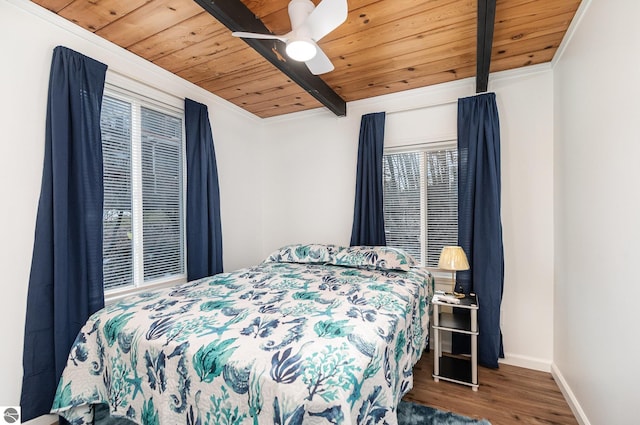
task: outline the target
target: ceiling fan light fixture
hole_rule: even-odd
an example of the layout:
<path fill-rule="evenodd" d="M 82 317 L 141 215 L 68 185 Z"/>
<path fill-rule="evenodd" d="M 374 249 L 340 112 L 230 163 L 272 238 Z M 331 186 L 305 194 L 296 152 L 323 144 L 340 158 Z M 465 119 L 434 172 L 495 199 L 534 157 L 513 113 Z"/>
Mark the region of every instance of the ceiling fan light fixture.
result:
<path fill-rule="evenodd" d="M 304 62 L 309 60 L 316 56 L 316 46 L 310 40 L 304 39 L 290 39 L 286 46 L 286 52 L 289 57 L 294 60 Z"/>

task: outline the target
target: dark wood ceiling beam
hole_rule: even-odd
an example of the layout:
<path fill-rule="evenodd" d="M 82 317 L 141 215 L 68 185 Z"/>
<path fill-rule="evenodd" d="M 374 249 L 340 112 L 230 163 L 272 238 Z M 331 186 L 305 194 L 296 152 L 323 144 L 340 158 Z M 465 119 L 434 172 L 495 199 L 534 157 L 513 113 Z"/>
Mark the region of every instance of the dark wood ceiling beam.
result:
<path fill-rule="evenodd" d="M 476 93 L 486 92 L 488 87 L 488 82 L 491 59 L 496 7 L 496 0 L 478 0 L 477 31 L 477 48 L 476 71 Z"/>
<path fill-rule="evenodd" d="M 244 39 L 245 42 L 312 96 L 338 116 L 346 116 L 346 102 L 329 86 L 319 77 L 311 73 L 304 63 L 288 60 L 285 51 L 286 44 L 279 40 Z M 193 0 L 231 31 L 243 31 L 269 34 L 270 32 L 259 18 L 252 12 L 239 0 Z"/>

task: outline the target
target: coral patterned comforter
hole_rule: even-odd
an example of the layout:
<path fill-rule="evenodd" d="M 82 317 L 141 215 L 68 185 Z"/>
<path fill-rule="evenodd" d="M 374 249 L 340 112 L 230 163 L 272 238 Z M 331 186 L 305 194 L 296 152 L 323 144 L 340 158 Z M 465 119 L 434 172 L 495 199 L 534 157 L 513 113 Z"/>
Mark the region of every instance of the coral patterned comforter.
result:
<path fill-rule="evenodd" d="M 145 425 L 206 424 L 397 424 L 395 408 L 401 398 L 412 386 L 412 368 L 427 344 L 428 314 L 432 277 L 419 269 L 408 271 L 379 271 L 329 265 L 266 262 L 257 266 L 194 281 L 169 289 L 143 293 L 129 297 L 94 314 L 82 329 L 71 350 L 67 366 L 60 381 L 52 410 L 76 425 L 92 423 L 94 404 L 108 404 L 112 415 L 125 417 L 136 423 Z"/>

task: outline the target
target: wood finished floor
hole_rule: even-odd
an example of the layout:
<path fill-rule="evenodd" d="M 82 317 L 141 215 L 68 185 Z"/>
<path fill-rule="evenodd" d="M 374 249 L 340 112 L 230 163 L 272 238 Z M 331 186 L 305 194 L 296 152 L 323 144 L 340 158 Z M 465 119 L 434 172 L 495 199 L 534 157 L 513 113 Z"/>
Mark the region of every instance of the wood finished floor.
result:
<path fill-rule="evenodd" d="M 531 424 L 578 425 L 578 423 L 550 373 L 542 372 L 503 364 L 496 370 L 479 367 L 478 378 L 480 387 L 476 393 L 469 387 L 443 381 L 435 382 L 432 377 L 433 365 L 433 351 L 425 352 L 414 368 L 414 388 L 403 398 L 443 410 L 450 411 L 477 419 L 484 418 L 489 420 L 492 425 Z"/>

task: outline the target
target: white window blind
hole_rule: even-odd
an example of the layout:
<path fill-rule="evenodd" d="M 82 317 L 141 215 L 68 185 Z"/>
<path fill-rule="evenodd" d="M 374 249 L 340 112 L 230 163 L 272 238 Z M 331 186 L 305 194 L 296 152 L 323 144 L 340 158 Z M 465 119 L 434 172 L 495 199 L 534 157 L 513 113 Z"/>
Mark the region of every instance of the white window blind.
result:
<path fill-rule="evenodd" d="M 388 152 L 383 157 L 384 216 L 387 245 L 403 248 L 418 260 L 423 266 L 436 267 L 442 247 L 446 245 L 457 245 L 457 150 L 455 145 L 441 146 L 433 147 L 427 146 L 404 152 Z"/>
<path fill-rule="evenodd" d="M 101 116 L 101 129 L 102 135 L 104 198 L 103 213 L 103 272 L 105 289 L 114 288 L 133 284 L 133 233 L 132 212 L 131 115 L 131 104 L 104 95 Z"/>
<path fill-rule="evenodd" d="M 142 162 L 144 277 L 145 281 L 183 273 L 184 256 L 182 240 L 183 240 L 182 198 L 181 194 L 182 182 L 182 120 L 147 108 L 142 108 Z"/>
<path fill-rule="evenodd" d="M 103 232 L 103 269 L 105 290 L 135 287 L 166 280 L 185 278 L 183 183 L 183 121 L 182 112 L 159 106 L 127 92 L 105 90 L 102 109 L 101 124 L 103 144 L 104 196 Z"/>

